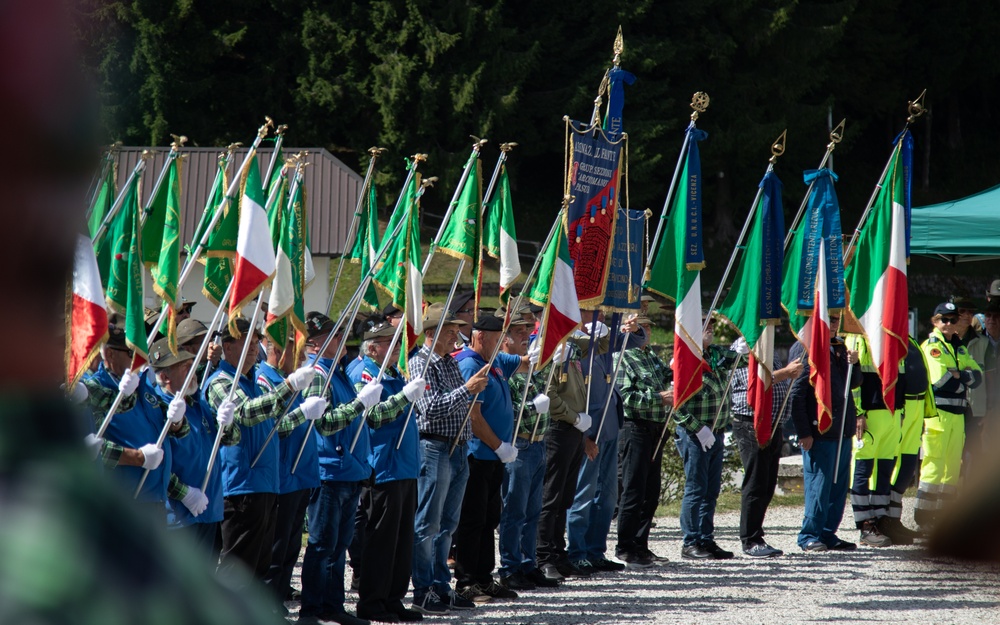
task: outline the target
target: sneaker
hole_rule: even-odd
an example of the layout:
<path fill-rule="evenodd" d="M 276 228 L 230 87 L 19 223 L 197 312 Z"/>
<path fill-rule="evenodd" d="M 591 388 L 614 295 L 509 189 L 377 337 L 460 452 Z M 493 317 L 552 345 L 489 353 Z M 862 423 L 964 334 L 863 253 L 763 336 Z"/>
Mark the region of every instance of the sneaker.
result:
<path fill-rule="evenodd" d="M 655 564 L 652 559 L 645 555 L 626 553 L 624 553 L 617 556 L 621 559 L 625 561 L 627 570 L 640 570 L 653 567 Z"/>
<path fill-rule="evenodd" d="M 857 544 L 852 542 L 842 540 L 838 538 L 836 542 L 829 546 L 828 547 L 829 550 L 838 551 L 855 551 L 857 548 Z"/>
<path fill-rule="evenodd" d="M 869 519 L 863 523 L 861 530 L 860 542 L 865 545 L 877 548 L 888 547 L 892 545 L 892 541 L 889 537 L 882 534 L 875 519 Z"/>
<path fill-rule="evenodd" d="M 555 563 L 555 565 L 560 574 L 561 574 L 565 577 L 577 576 L 575 577 L 588 577 L 590 574 L 578 568 L 571 562 L 567 560 L 561 560 Z"/>
<path fill-rule="evenodd" d="M 783 551 L 772 547 L 765 543 L 755 543 L 743 548 L 743 551 L 746 556 L 752 558 L 761 559 L 777 557 L 783 555 Z"/>
<path fill-rule="evenodd" d="M 429 590 L 421 596 L 414 592 L 414 601 L 411 606 L 414 610 L 420 613 L 430 615 L 443 615 L 448 613 L 449 608 L 441 599 L 434 590 Z"/>
<path fill-rule="evenodd" d="M 476 608 L 476 603 L 466 598 L 454 590 L 453 589 L 449 589 L 445 604 L 448 610 L 471 610 Z"/>
<path fill-rule="evenodd" d="M 828 546 L 820 541 L 818 540 L 812 540 L 801 546 L 803 551 L 810 552 L 824 552 L 828 550 Z"/>
<path fill-rule="evenodd" d="M 534 584 L 539 588 L 550 588 L 559 587 L 561 580 L 559 579 L 551 579 L 537 567 L 527 573 L 523 574 L 524 579 Z M 553 568 L 553 569 L 560 578 L 565 579 L 557 573 L 559 572 Z"/>
<path fill-rule="evenodd" d="M 510 575 L 501 577 L 499 579 L 499 584 L 503 587 L 512 590 L 533 590 L 536 588 L 536 584 L 519 572 L 517 572 Z"/>
<path fill-rule="evenodd" d="M 612 561 L 605 558 L 595 560 L 591 560 L 591 564 L 596 570 L 606 572 L 616 572 L 625 570 L 626 565 L 622 563 Z"/>
<path fill-rule="evenodd" d="M 591 575 L 597 573 L 598 571 L 589 560 L 583 559 L 572 562 L 573 566 L 575 566 L 579 571 L 585 575 Z"/>
<path fill-rule="evenodd" d="M 670 561 L 667 557 L 656 554 L 648 549 L 646 549 L 641 553 L 655 564 L 665 563 Z"/>
<path fill-rule="evenodd" d="M 565 580 L 565 576 L 561 573 L 556 565 L 551 563 L 546 563 L 541 566 L 541 572 L 546 579 L 559 583 Z"/>
<path fill-rule="evenodd" d="M 713 554 L 703 546 L 700 544 L 694 543 L 696 544 L 685 545 L 682 547 L 681 556 L 684 559 L 694 559 L 701 560 L 713 558 Z"/>
<path fill-rule="evenodd" d="M 514 591 L 499 584 L 495 581 L 491 580 L 490 584 L 480 587 L 481 592 L 487 595 L 491 598 L 498 599 L 514 599 L 518 598 L 518 594 Z"/>
<path fill-rule="evenodd" d="M 877 524 L 881 532 L 891 540 L 893 545 L 911 545 L 914 541 L 916 532 L 906 528 L 898 518 L 881 517 Z"/>
<path fill-rule="evenodd" d="M 709 552 L 713 559 L 731 559 L 734 557 L 734 553 L 723 549 L 716 544 L 714 540 L 703 542 L 702 548 Z"/>

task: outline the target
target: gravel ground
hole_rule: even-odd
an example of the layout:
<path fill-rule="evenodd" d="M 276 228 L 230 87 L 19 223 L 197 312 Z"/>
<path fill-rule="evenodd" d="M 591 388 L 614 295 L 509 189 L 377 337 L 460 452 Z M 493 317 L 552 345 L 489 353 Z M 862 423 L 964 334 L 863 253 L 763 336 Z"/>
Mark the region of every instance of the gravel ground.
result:
<path fill-rule="evenodd" d="M 649 543 L 654 552 L 671 560 L 649 570 L 599 574 L 590 578 L 572 578 L 558 589 L 523 592 L 518 600 L 486 604 L 474 611 L 453 616 L 426 618 L 430 622 L 461 622 L 491 624 L 613 624 L 629 622 L 660 623 L 808 623 L 820 622 L 877 623 L 973 623 L 979 625 L 1000 622 L 1000 564 L 975 564 L 926 556 L 919 547 L 894 547 L 878 550 L 859 546 L 856 552 L 803 553 L 794 543 L 803 515 L 800 507 L 780 507 L 769 510 L 765 526 L 770 544 L 787 552 L 783 557 L 761 561 L 741 557 L 738 535 L 739 512 L 716 515 L 716 540 L 722 547 L 737 552 L 737 558 L 727 561 L 693 561 L 680 559 L 681 539 L 678 518 L 658 518 Z M 844 540 L 858 541 L 848 507 L 840 535 Z M 348 592 L 348 610 L 353 612 L 356 593 Z M 903 503 L 906 511 L 912 511 L 912 499 Z M 609 542 L 613 554 L 614 525 Z M 907 526 L 913 526 L 912 519 L 904 517 Z"/>

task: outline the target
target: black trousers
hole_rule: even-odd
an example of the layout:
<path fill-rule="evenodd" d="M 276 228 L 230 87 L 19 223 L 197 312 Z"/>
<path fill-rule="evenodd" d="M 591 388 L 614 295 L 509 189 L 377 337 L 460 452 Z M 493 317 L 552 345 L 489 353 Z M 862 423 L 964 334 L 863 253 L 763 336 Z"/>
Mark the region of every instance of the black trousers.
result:
<path fill-rule="evenodd" d="M 654 515 L 659 504 L 661 482 L 662 446 L 654 460 L 653 453 L 662 432 L 663 425 L 651 421 L 626 419 L 619 438 L 619 463 L 621 472 L 622 486 L 619 502 L 618 525 L 618 541 L 615 554 L 621 557 L 628 555 L 640 555 L 648 551 L 648 539 Z"/>
<path fill-rule="evenodd" d="M 370 488 L 370 513 L 366 528 L 367 539 L 364 543 L 364 551 L 361 559 L 368 564 L 361 571 L 357 612 L 372 615 L 398 611 L 402 606 L 408 589 L 412 566 L 414 534 L 414 522 L 417 499 L 417 479 L 405 479 L 376 484 Z"/>
<path fill-rule="evenodd" d="M 228 496 L 224 500 L 224 517 L 221 527 L 223 543 L 218 572 L 221 577 L 230 577 L 236 567 L 244 566 L 259 580 L 263 580 L 269 568 L 275 528 L 277 501 L 277 495 L 273 493 L 252 493 L 252 494 Z"/>
<path fill-rule="evenodd" d="M 465 587 L 473 584 L 488 585 L 492 582 L 492 572 L 495 566 L 495 531 L 499 524 L 502 506 L 501 497 L 501 485 L 504 474 L 503 464 L 498 460 L 483 460 L 468 456 L 469 475 L 459 521 L 454 537 L 457 587 Z"/>
<path fill-rule="evenodd" d="M 305 516 L 311 489 L 304 489 L 295 492 L 278 495 L 274 537 L 271 553 L 271 563 L 263 581 L 274 591 L 279 602 L 286 600 L 292 591 L 290 584 L 295 564 L 301 552 Z"/>
<path fill-rule="evenodd" d="M 352 576 L 357 579 L 361 579 L 363 567 L 363 555 L 367 538 L 367 527 L 371 509 L 371 488 L 374 482 L 374 471 L 369 478 L 361 482 L 362 486 L 358 508 L 355 515 L 354 534 L 347 553 L 348 563 L 352 570 Z"/>
<path fill-rule="evenodd" d="M 546 470 L 544 479 L 542 509 L 539 518 L 536 551 L 536 558 L 539 566 L 567 559 L 565 534 L 567 522 L 567 512 L 575 496 L 580 464 L 583 457 L 583 434 L 572 425 L 559 421 L 553 421 L 545 437 L 546 453 Z M 467 486 L 467 497 L 470 490 Z"/>
<path fill-rule="evenodd" d="M 747 548 L 754 544 L 765 542 L 763 524 L 767 510 L 775 492 L 781 455 L 782 440 L 779 432 L 772 437 L 767 446 L 762 449 L 757 442 L 754 427 L 750 417 L 736 416 L 732 424 L 732 432 L 741 457 L 744 470 L 741 493 L 740 536 L 743 547 Z"/>

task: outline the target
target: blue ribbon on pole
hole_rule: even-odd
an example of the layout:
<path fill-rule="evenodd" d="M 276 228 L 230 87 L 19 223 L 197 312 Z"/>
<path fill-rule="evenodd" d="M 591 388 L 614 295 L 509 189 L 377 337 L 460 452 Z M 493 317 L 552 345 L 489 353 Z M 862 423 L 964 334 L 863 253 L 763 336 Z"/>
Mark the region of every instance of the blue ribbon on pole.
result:
<path fill-rule="evenodd" d="M 829 309 L 840 309 L 846 306 L 843 258 L 843 246 L 839 204 L 834 187 L 838 177 L 828 168 L 817 170 L 807 170 L 804 175 L 804 181 L 807 185 L 815 180 L 813 191 L 808 199 L 807 214 L 802 227 L 806 228 L 801 257 L 802 266 L 797 302 L 798 310 L 811 313 L 814 303 L 815 283 L 819 262 L 826 262 L 828 305 Z M 819 253 L 821 240 L 825 241 L 825 256 L 820 258 Z"/>
<path fill-rule="evenodd" d="M 684 189 L 678 191 L 684 193 L 686 197 L 685 210 L 685 227 L 686 231 L 684 255 L 686 270 L 698 270 L 704 267 L 701 185 L 701 176 L 700 155 L 698 143 L 708 137 L 707 132 L 693 127 L 689 127 L 690 139 L 688 145 L 687 161 L 685 166 Z"/>
<path fill-rule="evenodd" d="M 767 171 L 759 186 L 763 189 L 759 211 L 763 226 L 761 269 L 762 273 L 759 315 L 760 319 L 780 319 L 782 311 L 781 304 L 781 297 L 784 233 L 784 220 L 782 202 L 782 192 L 783 184 L 773 171 Z"/>

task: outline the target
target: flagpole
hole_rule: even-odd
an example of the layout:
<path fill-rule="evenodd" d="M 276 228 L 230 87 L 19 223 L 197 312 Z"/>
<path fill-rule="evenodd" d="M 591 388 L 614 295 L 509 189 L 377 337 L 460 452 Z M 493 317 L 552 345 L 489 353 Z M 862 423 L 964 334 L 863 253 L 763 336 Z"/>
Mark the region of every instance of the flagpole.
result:
<path fill-rule="evenodd" d="M 233 151 L 242 145 L 238 141 L 227 146 L 226 151 L 220 152 L 217 161 L 217 165 L 223 166 L 221 171 L 217 169 L 216 176 L 207 197 L 204 208 L 192 238 L 192 242 L 201 240 L 203 232 L 208 229 L 205 220 L 213 206 L 213 202 L 215 195 L 222 183 L 223 172 L 227 171 Z"/>
<path fill-rule="evenodd" d="M 840 464 L 840 457 L 844 435 L 846 421 L 847 403 L 850 397 L 851 391 L 851 384 L 850 382 L 853 371 L 853 364 L 848 358 L 848 366 L 845 380 L 846 380 L 845 386 L 844 401 L 840 430 L 840 435 L 838 438 L 838 442 L 835 469 L 833 480 L 834 484 L 838 481 Z"/>
<path fill-rule="evenodd" d="M 180 390 L 173 393 L 176 398 L 178 391 L 182 397 L 197 374 L 197 365 L 204 356 L 213 334 L 221 320 L 228 296 L 232 288 L 233 281 L 231 280 L 222 301 L 216 310 L 191 366 Z M 156 443 L 156 448 L 161 448 L 172 424 L 168 421 L 164 424 Z M 138 498 L 142 488 L 151 470 L 146 468 L 135 491 L 134 498 Z"/>
<path fill-rule="evenodd" d="M 376 271 L 376 265 L 389 249 L 392 243 L 400 232 L 404 222 L 400 220 L 393 231 L 386 239 L 385 244 L 372 260 L 372 264 L 367 275 L 363 277 L 361 282 L 346 306 L 345 311 L 360 305 L 360 301 L 372 277 Z M 299 392 L 296 392 L 286 405 L 285 411 L 276 421 L 251 466 L 254 467 L 276 432 L 282 420 L 289 412 L 288 408 L 295 400 Z M 317 354 L 325 352 L 331 341 L 343 324 L 344 316 L 340 316 L 333 329 L 328 335 Z M 310 434 L 314 425 L 311 421 L 308 429 Z M 299 453 L 299 458 L 304 448 L 304 444 Z M 294 473 L 295 467 L 290 471 Z M 309 438 L 307 434 L 306 441 Z"/>
<path fill-rule="evenodd" d="M 622 344 L 621 350 L 618 357 L 615 362 L 611 382 L 613 386 L 616 382 L 624 356 L 625 351 L 628 347 L 628 342 L 632 333 L 626 331 Z M 603 429 L 607 413 L 614 390 L 612 386 L 609 390 L 601 416 L 601 421 L 599 425 L 595 442 L 599 441 L 601 433 Z"/>
<path fill-rule="evenodd" d="M 551 363 L 551 365 L 544 392 L 548 396 L 551 388 L 552 382 L 555 372 L 558 368 L 555 363 Z M 539 418 L 535 421 L 529 441 L 533 441 L 537 433 L 537 430 L 541 419 L 539 414 Z M 568 348 L 565 347 L 565 341 L 563 341 L 562 345 L 564 345 L 564 350 Z M 528 387 L 526 383 L 526 393 Z M 522 403 L 522 410 L 523 408 L 523 401 Z"/>
<path fill-rule="evenodd" d="M 738 355 L 729 371 L 721 403 L 713 421 L 711 429 L 713 433 L 718 424 L 722 412 L 731 390 L 731 384 L 736 370 L 741 361 Z"/>
<path fill-rule="evenodd" d="M 403 329 L 406 323 L 401 321 L 396 327 L 387 352 L 381 364 L 377 376 L 374 381 L 376 383 L 381 383 L 395 347 L 398 343 Z M 353 453 L 361 434 L 363 426 L 357 429 L 351 443 L 349 449 L 349 453 Z M 371 409 L 366 409 L 361 417 L 366 421 Z M 360 354 L 363 359 L 367 354 Z"/>
<path fill-rule="evenodd" d="M 819 165 L 816 169 L 818 170 L 823 169 L 826 164 L 831 157 L 834 150 L 841 141 L 843 136 L 846 119 L 845 117 L 829 134 L 830 141 L 827 145 L 826 151 Z M 810 196 L 815 183 L 815 179 L 810 182 L 799 208 L 786 235 L 783 247 L 786 250 L 806 208 Z"/>
<path fill-rule="evenodd" d="M 279 154 L 284 140 L 284 135 L 288 128 L 288 124 L 283 124 L 276 127 L 274 133 L 276 135 L 275 146 L 270 159 L 266 172 L 266 176 L 263 183 L 263 190 L 268 190 L 271 179 L 276 163 Z M 270 119 L 268 116 L 266 119 Z"/>
<path fill-rule="evenodd" d="M 101 185 L 109 170 L 114 164 L 114 154 L 121 145 L 121 142 L 113 143 L 102 158 L 102 165 L 97 175 L 91 184 L 92 190 L 88 187 L 88 195 L 90 198 L 85 216 L 85 221 L 88 221 L 93 211 L 95 202 L 100 191 Z"/>
<path fill-rule="evenodd" d="M 695 110 L 691 115 L 691 120 L 685 131 L 684 137 L 677 162 L 664 203 L 651 246 L 649 248 L 644 274 L 647 280 L 650 274 L 652 264 L 660 237 L 667 218 L 670 202 L 676 186 L 687 151 L 687 147 L 690 141 L 690 131 L 696 127 L 696 122 L 700 114 L 708 108 L 710 98 L 703 92 L 697 92 L 693 95 L 690 107 Z"/>
<path fill-rule="evenodd" d="M 127 191 L 134 178 L 141 173 L 145 169 L 147 160 L 152 157 L 152 152 L 145 150 L 122 187 L 111 208 L 105 216 L 97 231 L 91 239 L 92 243 L 97 243 L 101 238 L 107 229 L 110 222 L 120 209 L 125 197 Z"/>
<path fill-rule="evenodd" d="M 145 205 L 139 216 L 139 228 L 143 226 L 148 215 L 152 208 L 152 205 L 162 184 L 165 179 L 171 163 L 178 157 L 179 151 L 188 140 L 186 136 L 171 135 L 176 139 L 171 143 L 171 148 L 160 171 Z"/>
<path fill-rule="evenodd" d="M 716 309 L 740 248 L 744 241 L 755 214 L 759 202 L 763 193 L 763 185 L 759 185 L 755 196 L 742 229 L 739 235 L 721 280 L 706 314 L 702 334 L 706 333 L 711 320 L 711 315 Z M 771 147 L 772 154 L 765 172 L 764 177 L 773 172 L 777 160 L 785 151 L 787 128 L 775 141 Z"/>
<path fill-rule="evenodd" d="M 367 151 L 370 155 L 370 161 L 358 198 L 356 206 L 345 242 L 345 247 L 352 242 L 357 233 L 362 204 L 366 199 L 367 192 L 373 176 L 376 160 L 388 149 L 376 147 L 372 147 Z M 330 313 L 333 304 L 333 300 L 341 279 L 346 253 L 346 248 L 341 254 L 336 275 L 327 301 L 326 312 Z M 426 155 L 416 154 L 413 158 L 414 162 L 403 184 L 403 189 L 397 201 L 397 209 L 407 187 L 416 170 L 417 164 L 422 160 L 426 159 Z"/>

